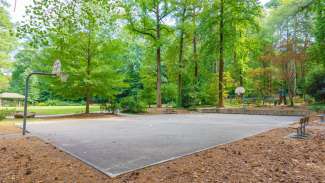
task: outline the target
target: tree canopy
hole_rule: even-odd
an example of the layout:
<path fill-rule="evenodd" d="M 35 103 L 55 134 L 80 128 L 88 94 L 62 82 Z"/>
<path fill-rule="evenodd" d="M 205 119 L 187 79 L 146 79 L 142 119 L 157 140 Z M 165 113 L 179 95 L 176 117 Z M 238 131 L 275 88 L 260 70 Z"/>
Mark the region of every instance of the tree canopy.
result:
<path fill-rule="evenodd" d="M 11 51 L 13 51 L 14 47 L 15 38 L 13 34 L 14 34 L 14 30 L 13 25 L 10 20 L 8 11 L 7 10 L 8 5 L 5 1 L 0 1 L 0 91 L 5 90 L 9 85 L 9 80 L 8 75 L 6 75 L 11 64 L 10 63 L 11 58 L 10 55 Z"/>
<path fill-rule="evenodd" d="M 51 0 L 47 1 L 35 0 L 26 10 L 25 18 L 14 27 L 3 4 L 0 10 L 1 44 L 0 60 L 1 68 L 8 66 L 9 52 L 13 50 L 14 37 L 12 32 L 17 32 L 18 37 L 23 44 L 14 58 L 11 80 L 9 90 L 21 93 L 23 88 L 23 77 L 32 70 L 50 71 L 54 60 L 61 60 L 64 72 L 68 73 L 70 77 L 65 84 L 54 78 L 38 78 L 33 80 L 34 92 L 33 101 L 40 102 L 52 99 L 82 101 L 86 101 L 88 113 L 90 103 L 95 102 L 118 103 L 127 110 L 141 111 L 146 107 L 153 105 L 160 107 L 164 104 L 172 106 L 185 107 L 204 105 L 224 106 L 227 99 L 235 97 L 235 89 L 240 86 L 246 89 L 245 96 L 258 98 L 277 97 L 281 91 L 288 94 L 290 105 L 294 105 L 294 99 L 298 97 L 305 98 L 315 86 L 319 86 L 315 80 L 323 75 L 325 64 L 325 29 L 324 0 L 271 0 L 264 7 L 259 1 L 253 0 L 228 1 L 222 0 L 120 0 L 116 1 L 96 0 L 90 1 L 86 0 Z M 4 82 L 4 76 L 0 74 L 0 82 Z"/>

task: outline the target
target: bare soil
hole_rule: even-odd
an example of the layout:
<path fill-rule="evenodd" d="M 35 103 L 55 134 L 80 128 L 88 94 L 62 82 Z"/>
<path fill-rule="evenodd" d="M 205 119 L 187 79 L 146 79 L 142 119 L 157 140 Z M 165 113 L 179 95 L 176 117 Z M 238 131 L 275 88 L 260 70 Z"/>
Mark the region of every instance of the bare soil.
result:
<path fill-rule="evenodd" d="M 0 135 L 13 134 L 19 133 L 20 131 L 18 128 L 13 125 L 0 125 Z"/>
<path fill-rule="evenodd" d="M 166 182 L 170 183 L 177 182 L 183 183 L 188 182 L 294 182 L 325 182 L 325 125 L 315 122 L 311 122 L 308 131 L 310 137 L 305 140 L 299 140 L 287 138 L 288 134 L 296 131 L 292 128 L 279 128 L 228 144 L 219 146 L 202 152 L 126 174 L 113 178 L 107 176 L 51 145 L 35 137 L 29 136 L 23 137 L 18 134 L 14 136 L 11 134 L 16 132 L 9 130 L 14 127 L 6 127 L 0 124 L 0 182 L 88 182 Z"/>

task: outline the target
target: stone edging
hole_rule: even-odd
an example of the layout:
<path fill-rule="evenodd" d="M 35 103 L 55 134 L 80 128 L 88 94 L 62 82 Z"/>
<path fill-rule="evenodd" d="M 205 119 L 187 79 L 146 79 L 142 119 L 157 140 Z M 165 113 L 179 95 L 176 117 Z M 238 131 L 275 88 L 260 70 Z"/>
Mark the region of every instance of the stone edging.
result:
<path fill-rule="evenodd" d="M 279 110 L 269 109 L 258 109 L 240 108 L 200 108 L 196 109 L 197 112 L 206 113 L 214 113 L 233 114 L 240 114 L 259 115 L 266 115 L 285 116 L 304 116 L 312 114 L 312 112 L 307 110 L 287 110 L 289 109 L 284 110 L 278 109 Z"/>

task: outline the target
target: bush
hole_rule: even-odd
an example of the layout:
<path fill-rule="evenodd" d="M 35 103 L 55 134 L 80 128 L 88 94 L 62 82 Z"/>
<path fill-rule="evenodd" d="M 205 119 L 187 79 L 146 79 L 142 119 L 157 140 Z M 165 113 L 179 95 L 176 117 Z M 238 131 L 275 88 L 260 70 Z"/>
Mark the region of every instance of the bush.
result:
<path fill-rule="evenodd" d="M 104 103 L 100 104 L 100 109 L 103 113 L 103 111 L 113 113 L 111 114 L 116 114 L 119 108 L 120 108 L 119 103 L 118 103 L 114 101 L 115 102 L 108 103 Z"/>
<path fill-rule="evenodd" d="M 314 99 L 315 98 L 310 97 L 312 96 L 306 95 L 304 98 L 304 102 L 308 104 L 311 104 L 315 102 Z"/>
<path fill-rule="evenodd" d="M 6 109 L 0 109 L 0 121 L 6 118 L 6 116 L 7 116 L 13 113 L 14 111 Z"/>
<path fill-rule="evenodd" d="M 294 98 L 294 103 L 304 103 L 305 102 L 304 98 L 297 96 L 295 97 Z"/>
<path fill-rule="evenodd" d="M 130 96 L 123 98 L 120 103 L 121 106 L 123 111 L 125 112 L 136 113 L 145 112 L 146 110 L 146 105 L 145 103 L 138 100 L 134 97 L 133 96 Z"/>
<path fill-rule="evenodd" d="M 307 93 L 312 96 L 314 97 L 317 102 L 325 102 L 325 71 L 324 66 L 321 65 L 316 67 L 308 74 L 306 81 L 306 85 Z"/>
<path fill-rule="evenodd" d="M 177 99 L 177 85 L 172 83 L 167 83 L 169 84 L 163 84 L 161 90 L 162 98 L 162 102 L 165 103 L 172 103 L 176 101 Z"/>

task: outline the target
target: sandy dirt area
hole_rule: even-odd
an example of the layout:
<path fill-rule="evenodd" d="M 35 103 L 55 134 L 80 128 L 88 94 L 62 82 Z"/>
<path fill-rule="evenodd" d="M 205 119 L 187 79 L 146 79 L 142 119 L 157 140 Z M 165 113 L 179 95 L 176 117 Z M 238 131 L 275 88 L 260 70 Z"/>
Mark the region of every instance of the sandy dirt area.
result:
<path fill-rule="evenodd" d="M 198 153 L 171 161 L 126 174 L 113 178 L 107 176 L 51 145 L 35 137 L 29 136 L 23 137 L 18 133 L 21 131 L 12 126 L 0 125 L 0 182 L 18 183 L 25 182 L 141 182 L 227 182 L 325 182 L 325 125 L 321 125 L 317 122 L 311 122 L 308 130 L 310 137 L 305 140 L 288 139 L 287 135 L 295 131 L 293 128 L 282 128 L 276 129 L 251 137 L 240 140 L 229 144 L 223 145 Z"/>
<path fill-rule="evenodd" d="M 16 127 L 12 124 L 8 125 L 8 124 L 4 125 L 0 125 L 0 135 L 11 134 L 15 134 L 20 132 L 21 130 Z"/>

